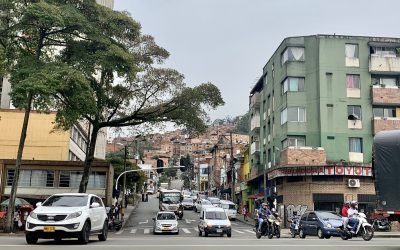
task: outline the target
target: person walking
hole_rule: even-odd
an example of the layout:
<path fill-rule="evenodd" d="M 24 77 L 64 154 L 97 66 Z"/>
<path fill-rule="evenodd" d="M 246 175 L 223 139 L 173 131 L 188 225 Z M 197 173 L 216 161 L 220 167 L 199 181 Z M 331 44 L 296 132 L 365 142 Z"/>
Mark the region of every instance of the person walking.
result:
<path fill-rule="evenodd" d="M 247 213 L 248 213 L 246 205 L 243 205 L 242 210 L 242 212 L 241 210 L 244 220 L 244 221 L 248 221 L 247 217 Z"/>

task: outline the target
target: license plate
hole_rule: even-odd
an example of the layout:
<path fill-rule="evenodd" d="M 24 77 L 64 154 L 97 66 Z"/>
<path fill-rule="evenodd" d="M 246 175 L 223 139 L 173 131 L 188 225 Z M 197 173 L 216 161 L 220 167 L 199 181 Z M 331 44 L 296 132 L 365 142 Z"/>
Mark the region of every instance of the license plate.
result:
<path fill-rule="evenodd" d="M 216 232 L 218 233 L 222 233 L 223 230 L 221 229 L 217 229 Z"/>
<path fill-rule="evenodd" d="M 171 229 L 167 227 L 164 227 L 163 230 L 168 231 L 172 230 Z"/>
<path fill-rule="evenodd" d="M 53 226 L 44 226 L 44 232 L 55 232 L 55 227 Z"/>

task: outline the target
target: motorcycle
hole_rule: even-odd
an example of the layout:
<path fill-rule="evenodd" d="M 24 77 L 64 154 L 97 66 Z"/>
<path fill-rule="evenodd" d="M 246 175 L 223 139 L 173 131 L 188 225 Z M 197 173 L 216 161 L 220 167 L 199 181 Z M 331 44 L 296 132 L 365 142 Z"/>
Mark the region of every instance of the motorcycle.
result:
<path fill-rule="evenodd" d="M 177 215 L 180 220 L 182 220 L 183 216 L 183 207 L 184 206 L 180 205 L 177 212 Z"/>
<path fill-rule="evenodd" d="M 268 221 L 270 226 L 270 229 L 268 234 L 268 238 L 271 239 L 275 236 L 278 238 L 280 238 L 281 234 L 280 233 L 280 228 L 281 220 L 278 215 L 279 214 L 275 214 L 277 213 L 273 214 L 268 217 Z"/>
<path fill-rule="evenodd" d="M 351 233 L 352 227 L 353 226 L 348 225 L 345 229 L 343 225 L 337 230 L 341 233 L 340 234 L 342 239 L 346 240 L 350 239 L 354 237 L 362 237 L 365 241 L 369 241 L 373 238 L 374 234 L 373 226 L 369 223 L 368 222 L 365 214 L 360 212 L 357 216 L 359 222 L 356 230 L 355 233 Z"/>
<path fill-rule="evenodd" d="M 391 231 L 391 222 L 386 218 L 377 219 L 379 218 L 372 220 L 372 226 L 373 224 L 374 231 L 384 231 L 388 232 Z"/>
<path fill-rule="evenodd" d="M 296 216 L 294 217 L 293 217 L 288 221 L 291 223 L 290 226 L 290 233 L 292 238 L 295 238 L 297 234 L 298 235 L 299 235 L 299 231 L 300 217 Z"/>
<path fill-rule="evenodd" d="M 258 239 L 259 239 L 263 236 L 268 236 L 269 234 L 269 228 L 270 228 L 268 220 L 265 216 L 263 219 L 263 222 L 260 230 L 258 230 L 258 219 L 255 227 L 256 237 Z"/>

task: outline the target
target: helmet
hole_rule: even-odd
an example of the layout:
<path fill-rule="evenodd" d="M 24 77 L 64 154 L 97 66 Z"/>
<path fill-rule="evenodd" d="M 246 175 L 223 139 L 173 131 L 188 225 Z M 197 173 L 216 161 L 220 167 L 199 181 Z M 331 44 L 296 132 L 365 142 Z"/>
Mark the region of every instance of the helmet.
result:
<path fill-rule="evenodd" d="M 351 203 L 349 204 L 353 205 L 357 205 L 357 201 L 351 201 Z"/>
<path fill-rule="evenodd" d="M 269 204 L 265 203 L 260 204 L 264 207 L 265 206 L 269 206 L 267 205 Z"/>
<path fill-rule="evenodd" d="M 272 208 L 271 211 L 273 213 L 277 212 L 276 211 L 275 208 Z"/>

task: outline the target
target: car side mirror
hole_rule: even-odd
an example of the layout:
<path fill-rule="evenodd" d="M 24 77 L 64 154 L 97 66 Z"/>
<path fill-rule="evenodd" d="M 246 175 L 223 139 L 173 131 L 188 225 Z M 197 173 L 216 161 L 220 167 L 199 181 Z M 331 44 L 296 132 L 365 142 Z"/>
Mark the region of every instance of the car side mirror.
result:
<path fill-rule="evenodd" d="M 36 205 L 36 207 L 38 207 L 42 206 L 42 202 L 37 202 Z"/>
<path fill-rule="evenodd" d="M 92 208 L 96 208 L 100 207 L 100 204 L 98 202 L 94 202 L 89 206 Z"/>

